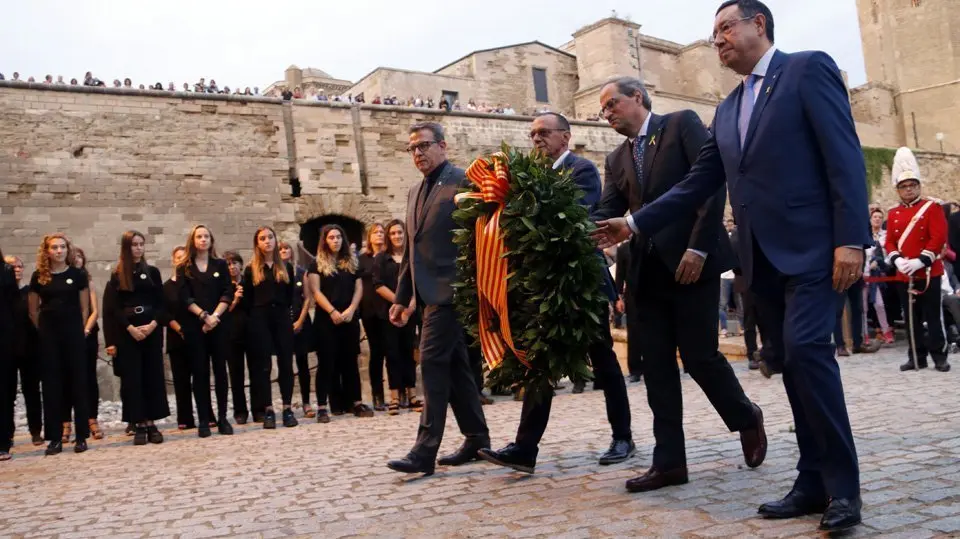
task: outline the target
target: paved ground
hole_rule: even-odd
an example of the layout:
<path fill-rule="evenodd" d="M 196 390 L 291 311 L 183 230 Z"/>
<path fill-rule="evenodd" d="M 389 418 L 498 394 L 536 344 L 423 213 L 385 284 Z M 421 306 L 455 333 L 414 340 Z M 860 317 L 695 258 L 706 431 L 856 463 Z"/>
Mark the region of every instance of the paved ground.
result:
<path fill-rule="evenodd" d="M 368 419 L 338 418 L 326 426 L 307 422 L 296 428 L 267 432 L 255 427 L 238 427 L 236 436 L 199 440 L 196 435 L 166 431 L 167 441 L 159 446 L 135 447 L 116 430 L 81 456 L 68 449 L 57 457 L 45 457 L 19 432 L 12 462 L 0 463 L 0 536 L 90 537 L 157 536 L 202 537 L 221 536 L 529 537 L 683 536 L 782 537 L 815 535 L 817 518 L 771 522 L 755 518 L 757 503 L 784 495 L 792 483 L 796 453 L 788 405 L 779 379 L 767 380 L 738 362 L 735 366 L 747 391 L 765 410 L 770 449 L 766 463 L 755 471 L 743 467 L 737 436 L 725 432 L 721 422 L 689 376 L 683 379 L 691 484 L 640 495 L 626 494 L 623 483 L 650 463 L 651 420 L 642 383 L 629 386 L 636 440 L 642 451 L 631 463 L 610 467 L 598 467 L 594 457 L 608 446 L 609 432 L 603 414 L 602 393 L 564 394 L 555 401 L 553 420 L 546 434 L 536 475 L 525 476 L 482 463 L 459 468 L 440 468 L 432 478 L 413 479 L 388 471 L 384 461 L 404 454 L 414 439 L 417 415 Z M 902 348 L 841 362 L 862 468 L 865 522 L 856 535 L 923 537 L 960 533 L 960 446 L 956 372 L 898 373 Z M 521 405 L 503 398 L 485 409 L 496 447 L 511 440 Z M 452 450 L 460 440 L 451 418 L 443 450 Z"/>

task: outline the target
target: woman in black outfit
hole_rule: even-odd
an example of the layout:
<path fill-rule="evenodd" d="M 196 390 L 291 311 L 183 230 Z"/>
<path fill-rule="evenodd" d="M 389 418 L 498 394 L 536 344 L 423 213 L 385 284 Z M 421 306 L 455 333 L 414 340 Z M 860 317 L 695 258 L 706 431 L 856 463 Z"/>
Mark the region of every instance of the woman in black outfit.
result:
<path fill-rule="evenodd" d="M 242 425 L 247 423 L 250 413 L 248 409 L 245 388 L 246 382 L 245 369 L 250 371 L 250 401 L 254 422 L 263 423 L 264 411 L 267 404 L 254 381 L 254 360 L 248 345 L 247 330 L 247 312 L 240 307 L 245 287 L 241 283 L 243 272 L 243 260 L 239 253 L 232 251 L 226 251 L 223 256 L 228 265 L 233 293 L 232 300 L 228 309 L 224 314 L 221 331 L 227 331 L 228 353 L 227 363 L 234 408 L 234 416 L 236 423 Z"/>
<path fill-rule="evenodd" d="M 359 273 L 363 286 L 363 293 L 360 306 L 360 314 L 369 349 L 369 358 L 368 369 L 373 397 L 374 409 L 378 411 L 386 410 L 385 406 L 383 382 L 383 371 L 385 355 L 383 336 L 382 320 L 377 314 L 378 297 L 373 283 L 374 265 L 374 258 L 380 253 L 386 250 L 384 225 L 375 222 L 368 231 L 366 244 L 363 251 L 358 258 L 359 262 Z"/>
<path fill-rule="evenodd" d="M 313 299 L 310 293 L 305 268 L 300 265 L 295 265 L 294 284 L 295 288 L 293 300 L 290 311 L 294 336 L 294 353 L 296 361 L 298 382 L 300 389 L 305 418 L 316 418 L 316 413 L 310 405 L 310 395 L 311 379 L 308 358 L 308 354 L 315 345 L 315 340 L 309 310 L 313 303 Z M 294 255 L 292 247 L 284 241 L 279 241 L 280 259 L 285 263 L 294 264 Z"/>
<path fill-rule="evenodd" d="M 18 257 L 8 255 L 2 259 L 13 268 L 16 285 L 19 289 L 18 298 L 14 307 L 14 332 L 13 337 L 15 365 L 19 375 L 20 387 L 26 405 L 28 428 L 35 446 L 43 445 L 42 429 L 43 419 L 42 401 L 40 391 L 40 370 L 37 349 L 38 345 L 36 329 L 30 321 L 27 303 L 27 297 L 30 286 L 22 285 L 24 268 L 23 261 Z M 17 388 L 17 372 L 10 377 L 11 399 L 15 399 Z M 10 433 L 15 432 L 11 407 L 10 424 Z"/>
<path fill-rule="evenodd" d="M 298 291 L 295 286 L 293 266 L 281 260 L 274 230 L 269 227 L 260 227 L 254 235 L 253 260 L 243 273 L 242 285 L 245 292 L 242 301 L 242 309 L 248 313 L 247 329 L 248 349 L 253 358 L 251 372 L 251 388 L 257 386 L 266 403 L 263 427 L 267 429 L 276 429 L 276 416 L 273 406 L 271 376 L 272 364 L 271 357 L 275 354 L 277 358 L 278 380 L 283 407 L 282 421 L 285 428 L 299 425 L 291 408 L 294 381 L 293 376 L 293 359 L 294 337 L 290 311 L 294 296 Z"/>
<path fill-rule="evenodd" d="M 217 258 L 214 237 L 205 225 L 196 225 L 188 236 L 186 245 L 188 256 L 176 269 L 181 304 L 187 308 L 187 314 L 181 322 L 188 352 L 190 356 L 195 398 L 198 415 L 198 436 L 203 438 L 211 436 L 209 411 L 211 407 L 210 394 L 210 368 L 212 360 L 218 408 L 217 426 L 219 434 L 230 435 L 234 432 L 227 418 L 228 381 L 226 368 L 227 335 L 220 326 L 221 318 L 232 300 L 232 289 L 226 260 Z"/>
<path fill-rule="evenodd" d="M 359 324 L 355 317 L 362 294 L 362 283 L 358 277 L 358 260 L 352 253 L 343 230 L 339 225 L 326 225 L 321 230 L 317 259 L 308 269 L 310 287 L 319 310 L 316 316 L 315 325 L 321 345 L 318 349 L 317 394 L 318 407 L 317 422 L 329 422 L 326 408 L 327 390 L 331 392 L 331 411 L 336 415 L 344 413 L 351 404 L 353 413 L 358 417 L 371 417 L 375 414 L 371 408 L 362 403 L 358 363 L 359 347 Z M 343 393 L 336 395 L 339 388 Z"/>
<path fill-rule="evenodd" d="M 162 352 L 163 334 L 159 329 L 168 323 L 168 318 L 164 308 L 163 282 L 159 271 L 144 260 L 145 240 L 143 234 L 129 230 L 123 234 L 118 262 L 105 289 L 103 301 L 104 309 L 104 325 L 112 325 L 112 330 L 104 334 L 110 339 L 105 345 L 117 347 L 114 358 L 122 379 L 121 389 L 125 416 L 135 425 L 134 445 L 144 445 L 148 442 L 156 444 L 162 443 L 163 437 L 153 422 L 170 414 L 167 400 Z"/>
<path fill-rule="evenodd" d="M 99 391 L 97 372 L 97 367 L 99 348 L 99 330 L 98 319 L 100 315 L 98 305 L 99 304 L 92 279 L 89 272 L 86 268 L 87 257 L 82 249 L 71 245 L 73 266 L 85 273 L 88 281 L 90 298 L 90 312 L 85 322 L 84 330 L 86 347 L 85 352 L 87 360 L 87 384 L 88 410 L 91 415 L 88 419 L 89 431 L 93 438 L 98 440 L 103 438 L 104 434 L 98 423 Z M 70 423 L 68 414 L 64 417 L 68 418 L 64 425 L 64 437 L 63 442 L 69 442 Z M 69 401 L 70 390 L 66 387 L 68 400 Z"/>
<path fill-rule="evenodd" d="M 38 251 L 37 268 L 32 275 L 28 300 L 31 321 L 38 330 L 43 392 L 45 438 L 48 442 L 46 455 L 54 455 L 62 452 L 65 386 L 70 385 L 76 431 L 75 453 L 86 452 L 89 423 L 87 385 L 88 367 L 85 352 L 84 324 L 90 312 L 88 283 L 86 273 L 66 263 L 70 246 L 65 236 L 60 233 L 45 235 Z"/>
<path fill-rule="evenodd" d="M 374 284 L 378 298 L 377 314 L 380 319 L 383 338 L 386 346 L 388 377 L 391 399 L 388 409 L 389 415 L 397 415 L 401 404 L 416 409 L 422 408 L 422 404 L 416 397 L 416 366 L 413 353 L 415 344 L 415 324 L 411 322 L 402 327 L 397 327 L 389 322 L 389 308 L 395 301 L 395 294 L 405 243 L 405 226 L 401 220 L 392 220 L 386 227 L 389 244 L 389 248 L 375 258 Z"/>
<path fill-rule="evenodd" d="M 14 431 L 13 415 L 16 390 L 16 363 L 15 350 L 6 345 L 0 352 L 0 461 L 11 460 L 10 452 Z M 0 342 L 9 343 L 14 342 L 15 334 L 15 315 L 20 298 L 14 267 L 5 262 L 2 252 L 0 252 Z"/>

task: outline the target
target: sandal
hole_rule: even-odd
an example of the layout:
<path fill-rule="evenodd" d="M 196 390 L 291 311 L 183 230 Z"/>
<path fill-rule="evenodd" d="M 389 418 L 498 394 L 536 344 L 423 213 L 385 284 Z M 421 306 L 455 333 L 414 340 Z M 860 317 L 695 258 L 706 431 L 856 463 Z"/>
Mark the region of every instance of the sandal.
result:
<path fill-rule="evenodd" d="M 304 417 L 307 418 L 315 418 L 317 414 L 316 413 L 313 408 L 309 404 L 305 404 L 303 407 L 304 411 Z"/>
<path fill-rule="evenodd" d="M 72 422 L 63 422 L 63 428 L 61 442 L 64 443 L 69 443 L 72 432 Z"/>
<path fill-rule="evenodd" d="M 413 396 L 410 401 L 408 406 L 412 411 L 417 412 L 422 412 L 424 406 L 422 401 L 415 396 Z"/>
<path fill-rule="evenodd" d="M 104 438 L 104 434 L 98 423 L 97 419 L 90 419 L 88 423 L 90 433 L 95 440 L 100 440 Z"/>
<path fill-rule="evenodd" d="M 388 415 L 394 416 L 399 414 L 399 405 L 398 401 L 394 400 L 389 403 L 387 407 L 387 411 Z"/>

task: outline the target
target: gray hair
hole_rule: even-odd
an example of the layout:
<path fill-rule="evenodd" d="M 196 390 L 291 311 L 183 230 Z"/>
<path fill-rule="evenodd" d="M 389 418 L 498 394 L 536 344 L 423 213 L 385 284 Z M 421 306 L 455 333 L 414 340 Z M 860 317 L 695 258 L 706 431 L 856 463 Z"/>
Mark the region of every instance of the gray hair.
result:
<path fill-rule="evenodd" d="M 558 113 L 554 112 L 543 112 L 535 115 L 534 118 L 541 117 L 553 117 L 557 120 L 557 124 L 561 127 L 558 128 L 565 131 L 570 131 L 571 127 L 569 122 L 566 117 Z"/>
<path fill-rule="evenodd" d="M 615 84 L 619 93 L 625 96 L 631 97 L 640 92 L 642 99 L 641 104 L 649 111 L 652 111 L 652 102 L 643 82 L 638 78 L 626 76 L 618 76 L 610 79 L 604 83 L 604 87 L 611 84 Z"/>
<path fill-rule="evenodd" d="M 422 122 L 414 124 L 410 127 L 408 133 L 413 134 L 423 130 L 427 130 L 431 131 L 434 137 L 434 141 L 440 142 L 445 140 L 443 127 L 439 123 L 433 122 Z"/>

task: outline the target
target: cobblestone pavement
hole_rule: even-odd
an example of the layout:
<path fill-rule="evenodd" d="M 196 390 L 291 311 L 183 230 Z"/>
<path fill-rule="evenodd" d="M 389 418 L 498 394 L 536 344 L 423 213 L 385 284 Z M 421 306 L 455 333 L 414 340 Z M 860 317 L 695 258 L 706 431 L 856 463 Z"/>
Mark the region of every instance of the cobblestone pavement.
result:
<path fill-rule="evenodd" d="M 626 464 L 601 468 L 594 459 L 610 442 L 601 393 L 565 394 L 554 400 L 553 419 L 543 441 L 536 475 L 526 476 L 480 462 L 459 468 L 438 468 L 437 476 L 416 479 L 389 471 L 384 465 L 387 459 L 402 456 L 413 442 L 418 417 L 414 414 L 368 419 L 341 417 L 326 425 L 304 421 L 298 428 L 266 431 L 251 425 L 238 427 L 236 436 L 198 439 L 193 431 L 166 430 L 163 445 L 136 447 L 116 428 L 84 454 L 76 456 L 68 445 L 60 456 L 46 457 L 19 431 L 13 460 L 0 465 L 0 536 L 29 537 L 249 536 L 254 537 L 313 536 L 328 538 L 352 536 L 407 537 L 591 537 L 634 536 L 783 537 L 815 535 L 817 518 L 769 522 L 755 517 L 757 503 L 779 497 L 791 487 L 797 455 L 788 404 L 780 380 L 767 380 L 738 361 L 734 366 L 748 394 L 764 408 L 771 448 L 764 466 L 752 471 L 743 466 L 738 437 L 728 432 L 690 377 L 683 377 L 690 484 L 635 496 L 624 491 L 624 482 L 650 464 L 651 421 L 642 384 L 632 384 L 629 391 L 639 455 Z M 960 446 L 956 372 L 898 373 L 903 348 L 842 360 L 843 375 L 862 468 L 865 523 L 855 535 L 929 537 L 960 533 Z M 521 404 L 502 398 L 485 408 L 495 447 L 513 439 Z M 442 451 L 453 450 L 461 440 L 451 416 Z"/>

